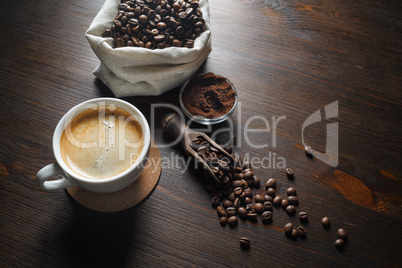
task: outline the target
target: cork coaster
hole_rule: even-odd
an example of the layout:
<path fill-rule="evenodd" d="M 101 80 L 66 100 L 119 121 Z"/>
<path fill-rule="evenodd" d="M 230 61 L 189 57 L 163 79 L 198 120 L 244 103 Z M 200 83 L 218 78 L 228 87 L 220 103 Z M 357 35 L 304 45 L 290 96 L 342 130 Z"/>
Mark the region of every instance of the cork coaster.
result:
<path fill-rule="evenodd" d="M 67 188 L 67 191 L 71 197 L 81 205 L 87 208 L 100 212 L 115 212 L 124 210 L 133 207 L 142 201 L 150 194 L 157 184 L 161 173 L 161 165 L 162 167 L 160 152 L 156 143 L 151 138 L 151 144 L 148 161 L 138 178 L 130 185 L 126 188 L 117 192 L 109 193 L 101 193 L 93 192 L 77 186 Z"/>

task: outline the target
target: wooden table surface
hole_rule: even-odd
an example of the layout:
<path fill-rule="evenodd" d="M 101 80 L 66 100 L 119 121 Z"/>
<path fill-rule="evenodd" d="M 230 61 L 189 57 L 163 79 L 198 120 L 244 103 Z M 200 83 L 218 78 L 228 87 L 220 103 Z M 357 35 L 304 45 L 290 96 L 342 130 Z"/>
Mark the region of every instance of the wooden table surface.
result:
<path fill-rule="evenodd" d="M 91 73 L 99 62 L 85 38 L 84 33 L 103 4 L 102 0 L 90 1 L 66 0 L 59 1 L 3 0 L 0 5 L 0 130 L 0 267 L 154 267 L 163 266 L 186 267 L 283 267 L 287 266 L 322 267 L 359 266 L 400 267 L 402 260 L 402 160 L 402 7 L 400 1 L 360 0 L 352 1 L 210 0 L 212 35 L 212 52 L 198 72 L 214 72 L 228 77 L 237 88 L 240 104 L 231 119 L 238 140 L 233 152 L 255 159 L 265 159 L 266 167 L 255 167 L 254 171 L 264 184 L 271 177 L 278 180 L 278 195 L 285 196 L 287 187 L 297 188 L 300 204 L 296 211 L 308 211 L 307 239 L 293 241 L 284 235 L 282 228 L 288 221 L 300 225 L 298 218 L 289 216 L 281 209 L 274 209 L 274 221 L 267 225 L 240 220 L 238 228 L 222 227 L 198 173 L 171 159 L 183 155 L 180 147 L 160 148 L 164 165 L 158 186 L 145 201 L 133 208 L 118 213 L 100 213 L 83 208 L 72 200 L 65 190 L 47 192 L 39 189 L 35 180 L 37 171 L 54 160 L 51 141 L 56 122 L 73 106 L 88 99 L 113 95 L 109 89 Z M 139 108 L 150 122 L 153 117 L 156 123 L 151 128 L 156 142 L 161 146 L 166 143 L 160 123 L 166 112 L 163 108 L 151 113 L 151 105 L 167 103 L 178 106 L 179 87 L 160 96 L 123 98 Z M 327 129 L 337 125 L 339 131 L 332 131 L 329 142 L 338 142 L 337 165 L 330 165 L 316 158 L 307 158 L 303 150 L 303 141 L 322 153 L 326 151 Z M 336 250 L 334 244 L 337 228 L 344 228 L 350 238 L 343 251 Z M 247 252 L 240 249 L 238 241 L 243 235 L 251 239 L 251 249 Z M 303 124 L 317 110 L 322 120 L 303 128 Z M 331 217 L 332 223 L 330 230 L 323 229 L 320 222 L 323 216 Z M 286 178 L 284 167 L 292 167 L 296 178 L 292 181 Z M 212 130 L 228 129 L 228 124 L 221 124 Z M 246 132 L 251 129 L 265 129 L 265 132 Z M 269 145 L 263 149 L 252 145 Z"/>

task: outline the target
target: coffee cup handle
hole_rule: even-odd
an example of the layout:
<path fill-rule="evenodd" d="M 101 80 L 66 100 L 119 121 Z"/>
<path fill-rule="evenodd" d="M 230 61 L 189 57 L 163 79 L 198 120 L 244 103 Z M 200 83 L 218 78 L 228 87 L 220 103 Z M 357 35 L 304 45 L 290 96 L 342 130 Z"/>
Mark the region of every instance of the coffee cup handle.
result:
<path fill-rule="evenodd" d="M 45 190 L 54 190 L 61 189 L 77 185 L 75 182 L 71 181 L 58 164 L 55 162 L 44 167 L 37 173 L 36 178 L 39 187 Z M 59 175 L 63 177 L 63 178 L 55 180 L 49 180 L 49 178 Z"/>

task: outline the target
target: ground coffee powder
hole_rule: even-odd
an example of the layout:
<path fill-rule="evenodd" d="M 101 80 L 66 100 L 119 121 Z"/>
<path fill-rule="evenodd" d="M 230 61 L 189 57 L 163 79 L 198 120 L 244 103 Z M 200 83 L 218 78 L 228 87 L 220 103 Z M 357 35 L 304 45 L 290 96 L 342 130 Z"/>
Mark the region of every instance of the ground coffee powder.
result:
<path fill-rule="evenodd" d="M 214 73 L 207 73 L 207 74 L 196 76 L 188 82 L 182 94 L 182 100 L 185 107 L 191 114 L 211 119 L 220 117 L 228 113 L 235 104 L 236 93 L 233 89 L 231 85 L 225 77 L 215 75 Z"/>

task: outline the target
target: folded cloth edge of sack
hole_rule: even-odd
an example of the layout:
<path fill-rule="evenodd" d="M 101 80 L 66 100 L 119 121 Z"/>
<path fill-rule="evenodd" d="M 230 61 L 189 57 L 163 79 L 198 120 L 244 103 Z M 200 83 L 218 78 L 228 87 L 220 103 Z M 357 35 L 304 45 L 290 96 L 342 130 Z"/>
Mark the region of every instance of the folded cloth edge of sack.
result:
<path fill-rule="evenodd" d="M 208 56 L 211 51 L 211 42 L 210 38 L 205 42 L 206 44 L 203 48 L 202 52 L 199 57 L 192 61 L 184 62 L 186 63 L 174 64 L 154 63 L 150 65 L 145 65 L 137 66 L 133 65 L 113 66 L 109 66 L 103 61 L 100 62 L 105 66 L 119 78 L 126 80 L 131 83 L 135 83 L 139 81 L 158 80 L 165 79 L 169 79 L 175 76 L 182 71 L 188 72 L 188 68 L 194 69 L 195 67 L 198 69 L 202 63 Z"/>
<path fill-rule="evenodd" d="M 101 63 L 96 68 L 93 72 L 95 76 L 99 78 L 114 94 L 117 97 L 140 96 L 160 95 L 184 83 L 189 77 L 193 76 L 198 69 L 207 57 L 211 50 L 211 46 L 209 44 L 205 49 L 203 54 L 195 61 L 186 64 L 180 65 L 179 72 L 175 72 L 175 80 L 167 71 L 165 75 L 160 75 L 157 77 L 154 75 L 152 80 L 145 81 L 144 77 L 138 76 L 131 78 L 132 82 L 130 82 L 117 76 L 108 67 Z M 134 78 L 138 80 L 133 81 Z"/>

